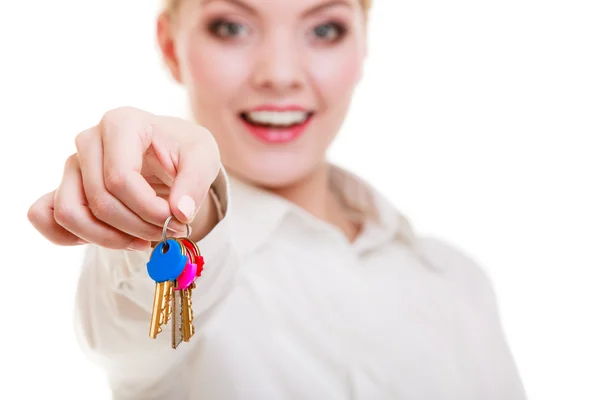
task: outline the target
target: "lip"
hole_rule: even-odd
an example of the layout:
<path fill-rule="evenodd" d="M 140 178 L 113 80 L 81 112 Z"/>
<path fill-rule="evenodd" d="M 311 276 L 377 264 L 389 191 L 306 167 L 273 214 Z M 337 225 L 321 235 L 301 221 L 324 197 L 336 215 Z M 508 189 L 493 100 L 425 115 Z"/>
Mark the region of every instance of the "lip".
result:
<path fill-rule="evenodd" d="M 268 144 L 284 144 L 292 142 L 299 138 L 306 130 L 314 116 L 314 112 L 310 112 L 304 107 L 297 105 L 261 105 L 251 109 L 248 111 L 304 111 L 309 113 L 308 118 L 303 123 L 286 128 L 281 128 L 263 127 L 254 125 L 245 120 L 241 115 L 239 117 L 247 129 L 248 132 L 260 140 Z"/>
<path fill-rule="evenodd" d="M 303 107 L 299 105 L 292 105 L 294 104 L 286 105 L 267 104 L 265 105 L 261 105 L 253 108 L 248 111 L 304 111 L 308 112 L 307 108 Z"/>

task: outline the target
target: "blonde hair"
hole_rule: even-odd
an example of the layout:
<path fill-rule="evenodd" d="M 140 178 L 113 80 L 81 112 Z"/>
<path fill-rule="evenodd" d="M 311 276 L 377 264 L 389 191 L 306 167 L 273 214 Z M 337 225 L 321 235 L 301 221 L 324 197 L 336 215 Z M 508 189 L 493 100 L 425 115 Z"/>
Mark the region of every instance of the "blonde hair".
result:
<path fill-rule="evenodd" d="M 168 12 L 169 13 L 171 13 L 177 10 L 182 0 L 162 0 L 164 4 L 164 10 Z M 359 0 L 365 12 L 366 12 L 371 8 L 373 0 Z"/>

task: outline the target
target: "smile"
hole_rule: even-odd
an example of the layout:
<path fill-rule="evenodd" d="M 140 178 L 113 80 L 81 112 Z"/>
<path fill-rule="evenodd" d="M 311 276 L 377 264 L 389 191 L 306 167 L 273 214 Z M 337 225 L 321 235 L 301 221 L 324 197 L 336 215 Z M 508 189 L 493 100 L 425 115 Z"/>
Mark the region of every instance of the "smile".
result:
<path fill-rule="evenodd" d="M 240 117 L 243 121 L 251 134 L 265 142 L 270 143 L 288 143 L 299 137 L 305 131 L 315 112 L 308 111 L 295 106 L 286 107 L 264 106 L 257 109 L 241 113 Z"/>
<path fill-rule="evenodd" d="M 304 123 L 311 115 L 311 113 L 304 111 L 268 111 L 254 111 L 246 113 L 242 113 L 242 118 L 247 122 L 259 126 L 275 128 L 288 128 L 292 126 Z"/>

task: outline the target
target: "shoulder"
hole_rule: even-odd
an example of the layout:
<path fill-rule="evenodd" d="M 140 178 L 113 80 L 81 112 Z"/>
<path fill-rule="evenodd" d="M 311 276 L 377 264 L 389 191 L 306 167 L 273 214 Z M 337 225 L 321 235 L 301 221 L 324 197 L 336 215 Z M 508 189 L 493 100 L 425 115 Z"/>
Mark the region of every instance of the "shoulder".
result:
<path fill-rule="evenodd" d="M 417 236 L 414 242 L 414 248 L 417 255 L 425 265 L 451 285 L 463 295 L 469 296 L 472 300 L 494 302 L 495 295 L 493 285 L 488 272 L 479 260 L 469 252 L 455 243 L 435 236 Z"/>
<path fill-rule="evenodd" d="M 483 273 L 478 261 L 466 250 L 455 243 L 439 237 L 428 235 L 420 235 L 416 237 L 414 244 L 416 251 L 422 256 L 437 270 L 444 273 L 474 275 L 478 275 Z"/>

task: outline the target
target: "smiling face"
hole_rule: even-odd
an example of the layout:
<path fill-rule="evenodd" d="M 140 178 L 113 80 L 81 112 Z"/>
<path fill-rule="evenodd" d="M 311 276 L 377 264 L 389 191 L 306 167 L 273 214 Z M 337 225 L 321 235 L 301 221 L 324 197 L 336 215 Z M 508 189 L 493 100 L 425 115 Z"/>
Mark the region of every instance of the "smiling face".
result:
<path fill-rule="evenodd" d="M 223 163 L 230 173 L 259 185 L 273 187 L 288 185 L 303 178 L 323 165 L 327 149 L 344 120 L 356 85 L 361 75 L 366 43 L 364 11 L 359 0 L 182 0 L 177 9 L 160 17 L 158 25 L 158 38 L 166 61 L 175 79 L 186 87 L 194 119 L 212 132 L 219 146 Z"/>

